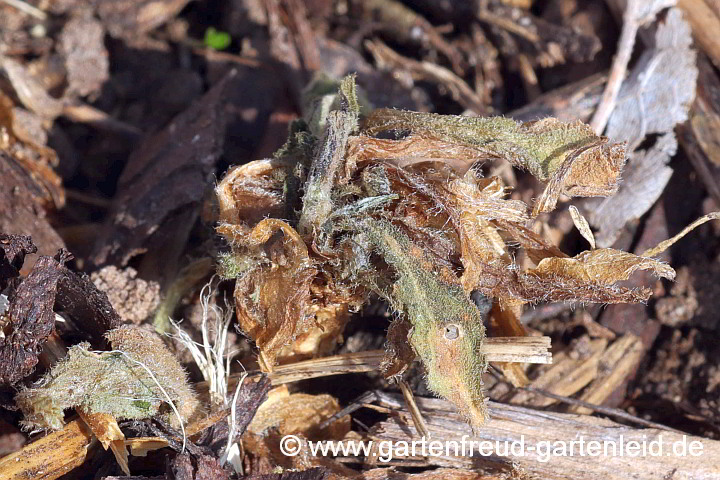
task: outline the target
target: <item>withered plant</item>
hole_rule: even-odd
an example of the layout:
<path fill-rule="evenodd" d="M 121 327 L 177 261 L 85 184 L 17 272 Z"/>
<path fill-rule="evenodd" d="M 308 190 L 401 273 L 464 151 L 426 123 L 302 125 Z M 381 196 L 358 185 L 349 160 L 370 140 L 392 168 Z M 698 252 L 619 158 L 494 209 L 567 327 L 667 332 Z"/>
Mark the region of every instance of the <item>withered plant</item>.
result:
<path fill-rule="evenodd" d="M 220 260 L 221 275 L 236 279 L 235 296 L 239 326 L 258 344 L 262 368 L 269 370 L 288 359 L 326 354 L 338 341 L 351 312 L 358 310 L 374 293 L 387 301 L 396 315 L 388 330 L 383 374 L 398 377 L 417 356 L 424 365 L 430 390 L 452 401 L 475 429 L 487 418 L 481 378 L 488 365 L 482 349 L 490 310 L 498 335 L 526 335 L 517 317 L 523 305 L 547 301 L 610 303 L 645 302 L 652 293 L 648 288 L 629 288 L 617 285 L 639 268 L 671 280 L 676 273 L 670 266 L 653 258 L 677 239 L 672 239 L 641 256 L 609 248 L 591 249 L 571 258 L 529 227 L 534 216 L 554 209 L 560 196 L 606 196 L 614 194 L 625 159 L 625 144 L 612 143 L 581 122 L 567 123 L 551 118 L 525 124 L 503 117 L 485 118 L 441 115 L 382 109 L 363 118 L 353 76 L 342 81 L 336 94 L 322 78 L 309 87 L 305 118 L 293 123 L 287 143 L 273 158 L 256 161 L 231 169 L 217 187 L 221 223 L 218 229 L 232 247 Z M 547 186 L 531 210 L 523 201 L 509 199 L 500 177 L 482 178 L 479 164 L 499 158 L 528 171 Z M 585 237 L 593 238 L 585 220 L 575 210 L 573 217 Z M 524 269 L 514 260 L 521 251 L 535 264 Z M 375 137 L 392 131 L 400 135 Z"/>

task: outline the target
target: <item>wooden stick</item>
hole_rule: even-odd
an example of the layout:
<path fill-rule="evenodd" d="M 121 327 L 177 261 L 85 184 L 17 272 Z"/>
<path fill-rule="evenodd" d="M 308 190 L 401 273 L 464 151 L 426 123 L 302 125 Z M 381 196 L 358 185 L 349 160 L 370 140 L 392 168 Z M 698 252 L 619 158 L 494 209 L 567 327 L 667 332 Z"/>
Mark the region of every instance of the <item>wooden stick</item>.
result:
<path fill-rule="evenodd" d="M 480 456 L 476 447 L 473 455 L 456 455 L 452 449 L 441 456 L 416 457 L 396 456 L 387 465 L 438 466 L 471 469 L 490 461 L 497 468 L 515 466 L 533 478 L 548 478 L 570 480 L 655 480 L 665 478 L 676 480 L 708 480 L 720 478 L 720 441 L 662 430 L 633 428 L 597 417 L 535 410 L 523 407 L 489 402 L 490 419 L 475 436 L 461 415 L 457 413 L 451 403 L 441 399 L 415 398 L 421 409 L 433 441 L 461 443 L 464 435 L 466 440 L 492 442 L 493 448 L 496 443 L 525 444 L 524 455 L 515 455 L 510 448 L 500 447 L 501 452 L 507 451 L 507 455 Z M 398 448 L 421 438 L 412 425 L 399 424 L 392 418 L 374 425 L 369 436 L 375 443 L 388 441 Z M 402 396 L 375 391 L 380 404 L 407 413 Z M 631 453 L 631 441 L 639 445 L 662 441 L 662 455 Z M 604 455 L 604 442 L 615 442 L 617 455 Z M 592 441 L 600 442 L 600 455 L 591 455 L 588 444 Z M 702 454 L 689 455 L 687 447 L 691 445 L 702 445 Z M 566 454 L 551 455 L 554 448 L 566 447 Z M 581 455 L 579 443 L 583 439 L 585 455 Z M 574 445 L 574 454 L 569 454 L 570 444 Z M 686 447 L 685 454 L 681 453 L 683 443 Z M 612 453 L 612 447 L 608 447 L 608 453 Z"/>
<path fill-rule="evenodd" d="M 67 424 L 63 429 L 38 439 L 20 450 L 0 459 L 0 475 L 3 480 L 25 480 L 31 478 L 37 480 L 53 480 L 69 472 L 80 465 L 85 461 L 90 443 L 94 437 L 89 427 L 79 418 Z"/>

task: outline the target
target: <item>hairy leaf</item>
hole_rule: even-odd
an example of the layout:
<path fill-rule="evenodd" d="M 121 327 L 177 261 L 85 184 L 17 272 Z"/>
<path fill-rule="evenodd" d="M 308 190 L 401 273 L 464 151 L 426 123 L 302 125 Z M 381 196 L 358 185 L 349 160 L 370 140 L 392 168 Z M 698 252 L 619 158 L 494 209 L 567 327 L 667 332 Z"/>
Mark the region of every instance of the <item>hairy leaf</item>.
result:
<path fill-rule="evenodd" d="M 607 137 L 597 137 L 589 126 L 580 122 L 566 123 L 552 118 L 524 123 L 501 117 L 482 118 L 478 117 L 449 116 L 383 109 L 375 111 L 366 121 L 365 128 L 367 133 L 374 134 L 389 130 L 405 130 L 420 136 L 434 138 L 473 148 L 486 156 L 506 159 L 514 165 L 529 170 L 536 178 L 547 183 L 546 188 L 533 210 L 534 215 L 553 209 L 560 194 L 575 196 L 605 196 L 613 194 L 617 189 L 617 180 L 625 161 L 625 145 L 608 143 Z"/>

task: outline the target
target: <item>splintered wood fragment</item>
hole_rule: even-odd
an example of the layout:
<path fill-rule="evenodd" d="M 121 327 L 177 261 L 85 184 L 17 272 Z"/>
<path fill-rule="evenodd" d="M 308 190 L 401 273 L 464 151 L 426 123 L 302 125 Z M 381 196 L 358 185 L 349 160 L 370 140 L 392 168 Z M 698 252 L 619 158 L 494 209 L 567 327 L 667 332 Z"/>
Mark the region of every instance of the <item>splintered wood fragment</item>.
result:
<path fill-rule="evenodd" d="M 307 379 L 352 373 L 378 371 L 385 354 L 385 350 L 372 350 L 361 352 L 344 354 L 303 361 L 274 367 L 270 375 L 273 385 L 279 385 Z M 485 340 L 482 352 L 490 362 L 505 362 L 551 364 L 552 360 L 550 337 L 490 337 Z M 229 388 L 233 388 L 235 379 L 231 379 Z"/>
<path fill-rule="evenodd" d="M 130 475 L 127 450 L 125 446 L 125 437 L 116 420 L 113 416 L 107 413 L 89 413 L 81 408 L 76 408 L 78 415 L 90 428 L 102 445 L 105 450 L 110 448 L 118 464 L 126 475 Z"/>
<path fill-rule="evenodd" d="M 416 403 L 412 391 L 406 381 L 401 379 L 398 383 L 413 421 L 415 427 L 422 437 L 427 438 L 431 438 L 426 424 L 421 412 Z"/>
<path fill-rule="evenodd" d="M 558 395 L 570 396 L 579 391 L 590 383 L 597 375 L 600 359 L 608 343 L 607 339 L 595 339 L 586 343 L 578 342 L 577 355 L 570 356 L 566 351 L 556 355 L 553 366 L 544 371 L 531 383 L 532 387 L 542 389 Z M 557 403 L 553 398 L 538 396 L 526 391 L 521 391 L 512 396 L 511 403 L 531 405 L 537 407 L 545 407 Z"/>
<path fill-rule="evenodd" d="M 552 354 L 549 350 L 551 346 L 551 341 L 550 337 L 527 337 L 493 337 L 486 339 L 484 346 L 483 351 L 489 361 L 494 362 L 528 363 L 545 364 L 552 364 Z"/>
<path fill-rule="evenodd" d="M 454 448 L 449 448 L 443 456 L 409 457 L 399 450 L 385 466 L 415 464 L 420 460 L 424 467 L 435 466 L 459 468 L 475 468 L 487 461 L 493 461 L 496 469 L 499 462 L 519 468 L 531 478 L 549 478 L 569 480 L 656 480 L 660 478 L 671 478 L 675 480 L 707 480 L 720 478 L 720 441 L 665 430 L 632 428 L 606 419 L 591 416 L 543 411 L 489 401 L 490 419 L 476 435 L 448 401 L 439 399 L 415 398 L 426 420 L 433 441 L 462 443 L 464 435 L 466 441 L 500 443 L 500 451 L 508 453 L 489 458 L 479 455 L 477 443 L 473 455 L 455 455 Z M 392 418 L 374 425 L 368 434 L 375 443 L 381 442 L 399 448 L 419 439 L 419 435 L 412 425 L 399 424 Z M 380 405 L 399 410 L 401 414 L 408 414 L 402 396 L 383 392 L 374 392 Z M 662 441 L 662 455 L 640 455 L 636 449 L 630 460 L 629 441 L 647 445 L 652 441 Z M 702 445 L 702 455 L 698 456 L 672 454 L 673 445 L 691 445 Z M 590 455 L 587 446 L 590 441 L 598 441 L 601 447 L 599 455 Z M 512 451 L 513 442 L 524 445 L 523 455 L 515 455 Z M 585 442 L 585 456 L 579 453 L 580 438 Z M 604 455 L 604 447 L 608 444 L 608 455 Z M 570 455 L 570 445 L 574 445 L 574 454 Z M 616 446 L 617 455 L 613 455 L 612 445 Z M 559 449 L 566 445 L 565 455 Z"/>
<path fill-rule="evenodd" d="M 0 459 L 0 473 L 3 480 L 53 480 L 69 472 L 83 463 L 87 456 L 89 446 L 93 438 L 93 433 L 84 421 L 79 419 L 70 422 L 61 430 L 54 432 L 27 445 L 18 451 Z"/>
<path fill-rule="evenodd" d="M 642 342 L 636 335 L 626 334 L 615 342 L 602 354 L 597 376 L 583 392 L 579 399 L 586 402 L 596 404 L 602 404 L 625 380 L 637 367 L 644 354 Z M 591 409 L 580 406 L 570 406 L 569 411 L 573 413 L 588 414 L 592 413 Z"/>
<path fill-rule="evenodd" d="M 170 444 L 167 439 L 160 437 L 141 437 L 135 438 L 126 439 L 124 443 L 126 447 L 130 448 L 131 455 L 145 457 L 148 452 L 161 449 L 169 446 Z"/>
<path fill-rule="evenodd" d="M 361 352 L 351 353 L 303 361 L 286 365 L 276 366 L 270 376 L 273 385 L 278 385 L 295 382 L 306 379 L 351 373 L 360 373 L 380 370 L 379 369 L 385 353 L 382 349 Z"/>

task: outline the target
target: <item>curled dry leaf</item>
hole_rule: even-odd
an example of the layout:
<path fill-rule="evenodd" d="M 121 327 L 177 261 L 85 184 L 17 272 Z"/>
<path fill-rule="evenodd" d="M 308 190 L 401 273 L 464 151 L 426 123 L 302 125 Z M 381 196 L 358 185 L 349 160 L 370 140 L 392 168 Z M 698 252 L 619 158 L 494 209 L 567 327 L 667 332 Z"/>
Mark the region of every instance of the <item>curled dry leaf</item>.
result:
<path fill-rule="evenodd" d="M 380 109 L 372 113 L 365 123 L 365 131 L 371 135 L 389 130 L 409 131 L 419 136 L 434 138 L 475 149 L 487 157 L 505 159 L 517 167 L 526 169 L 540 180 L 548 184 L 533 210 L 534 215 L 552 210 L 561 194 L 573 196 L 607 196 L 616 192 L 619 175 L 625 162 L 625 148 L 623 144 L 609 143 L 607 138 L 595 135 L 589 126 L 580 122 L 567 123 L 551 118 L 524 123 L 501 117 L 486 118 L 436 115 L 413 112 Z"/>

